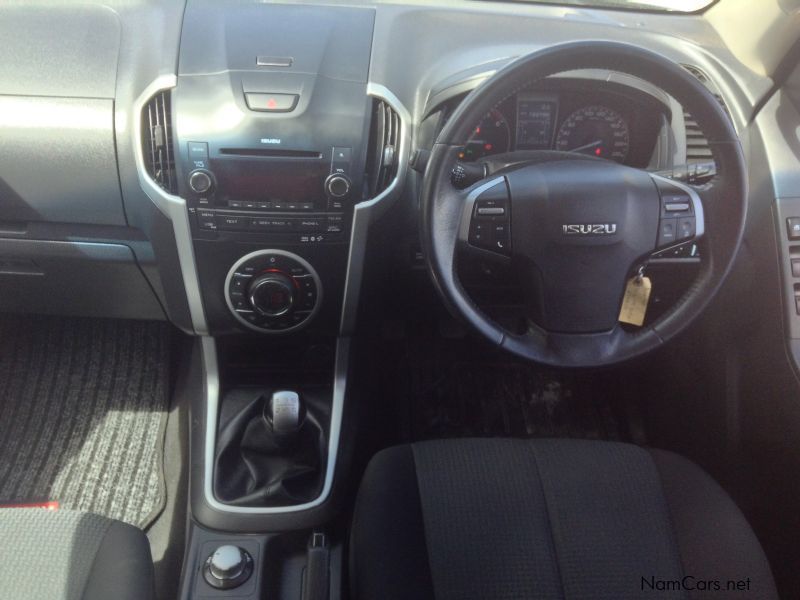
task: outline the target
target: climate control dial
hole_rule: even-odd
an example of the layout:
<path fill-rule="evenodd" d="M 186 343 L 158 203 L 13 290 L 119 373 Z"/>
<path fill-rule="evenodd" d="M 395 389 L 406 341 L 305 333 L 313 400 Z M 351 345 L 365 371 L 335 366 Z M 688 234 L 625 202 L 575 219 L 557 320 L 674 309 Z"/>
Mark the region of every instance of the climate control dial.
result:
<path fill-rule="evenodd" d="M 320 279 L 311 265 L 298 255 L 280 250 L 260 250 L 247 255 L 238 260 L 229 271 L 224 290 L 226 301 L 234 317 L 245 326 L 263 333 L 285 333 L 299 329 L 307 325 L 318 311 L 321 302 L 322 290 Z"/>
<path fill-rule="evenodd" d="M 289 276 L 277 270 L 271 271 L 255 278 L 248 287 L 248 298 L 255 311 L 267 317 L 278 317 L 287 313 L 291 310 L 294 300 L 296 282 Z"/>

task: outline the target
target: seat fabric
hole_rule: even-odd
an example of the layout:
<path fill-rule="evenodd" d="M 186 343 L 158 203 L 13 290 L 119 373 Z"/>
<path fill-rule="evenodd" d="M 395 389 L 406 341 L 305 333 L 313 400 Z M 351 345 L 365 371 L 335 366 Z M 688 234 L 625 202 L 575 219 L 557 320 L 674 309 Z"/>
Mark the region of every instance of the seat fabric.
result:
<path fill-rule="evenodd" d="M 3 542 L 3 553 L 0 562 L 0 597 L 18 600 L 152 600 L 154 596 L 153 566 L 148 540 L 142 531 L 130 525 L 97 515 L 75 511 L 49 511 L 37 508 L 27 509 L 8 508 L 0 510 L 0 538 Z"/>
<path fill-rule="evenodd" d="M 415 598 L 424 600 L 533 599 L 719 598 L 726 597 L 770 599 L 778 597 L 766 557 L 744 516 L 716 482 L 694 464 L 672 453 L 619 443 L 576 440 L 467 439 L 428 442 L 391 448 L 373 457 L 360 488 L 351 534 L 350 560 L 352 593 L 356 600 Z"/>

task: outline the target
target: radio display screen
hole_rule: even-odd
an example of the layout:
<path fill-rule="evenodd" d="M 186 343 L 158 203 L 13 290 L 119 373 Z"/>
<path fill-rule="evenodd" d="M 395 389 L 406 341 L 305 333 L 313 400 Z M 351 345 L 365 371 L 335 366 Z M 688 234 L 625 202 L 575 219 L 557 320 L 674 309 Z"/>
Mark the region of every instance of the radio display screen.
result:
<path fill-rule="evenodd" d="M 517 101 L 516 149 L 525 150 L 550 149 L 553 144 L 553 137 L 558 108 L 558 101 L 556 96 L 551 94 L 531 93 L 519 93 Z"/>
<path fill-rule="evenodd" d="M 313 202 L 322 206 L 326 201 L 324 182 L 329 173 L 329 161 L 321 160 L 273 160 L 238 158 L 226 158 L 221 160 L 211 160 L 211 168 L 217 181 L 217 201 L 225 204 L 233 200 L 260 202 L 272 201 L 295 202 Z"/>

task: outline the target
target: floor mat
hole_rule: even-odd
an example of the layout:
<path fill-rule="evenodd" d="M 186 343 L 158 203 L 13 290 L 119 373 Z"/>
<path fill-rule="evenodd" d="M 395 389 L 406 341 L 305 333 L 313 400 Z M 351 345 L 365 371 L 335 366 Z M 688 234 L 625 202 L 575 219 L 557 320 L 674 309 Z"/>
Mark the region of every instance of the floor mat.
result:
<path fill-rule="evenodd" d="M 559 371 L 517 361 L 507 354 L 487 350 L 482 344 L 438 339 L 409 345 L 391 360 L 394 381 L 391 387 L 401 406 L 402 437 L 412 441 L 437 438 L 479 436 L 558 437 L 612 440 L 628 440 L 628 432 L 614 408 L 615 400 L 607 391 L 608 387 L 596 375 Z"/>
<path fill-rule="evenodd" d="M 0 321 L 0 504 L 56 500 L 62 508 L 94 512 L 145 528 L 163 509 L 165 501 L 162 454 L 168 404 L 168 327 L 165 323 L 115 320 L 4 316 Z"/>

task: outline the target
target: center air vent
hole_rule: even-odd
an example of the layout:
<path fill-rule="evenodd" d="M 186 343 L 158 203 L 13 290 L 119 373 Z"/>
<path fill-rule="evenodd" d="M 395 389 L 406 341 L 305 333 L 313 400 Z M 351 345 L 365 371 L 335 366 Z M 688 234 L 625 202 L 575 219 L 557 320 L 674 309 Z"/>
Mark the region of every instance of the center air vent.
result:
<path fill-rule="evenodd" d="M 162 91 L 155 95 L 144 107 L 142 117 L 142 139 L 144 160 L 146 169 L 151 178 L 164 190 L 172 194 L 177 193 L 177 186 L 171 122 L 171 103 L 169 91 Z"/>
<path fill-rule="evenodd" d="M 384 101 L 375 99 L 373 109 L 367 167 L 369 197 L 374 198 L 384 191 L 392 182 L 397 173 L 399 161 L 400 121 L 399 115 Z"/>

